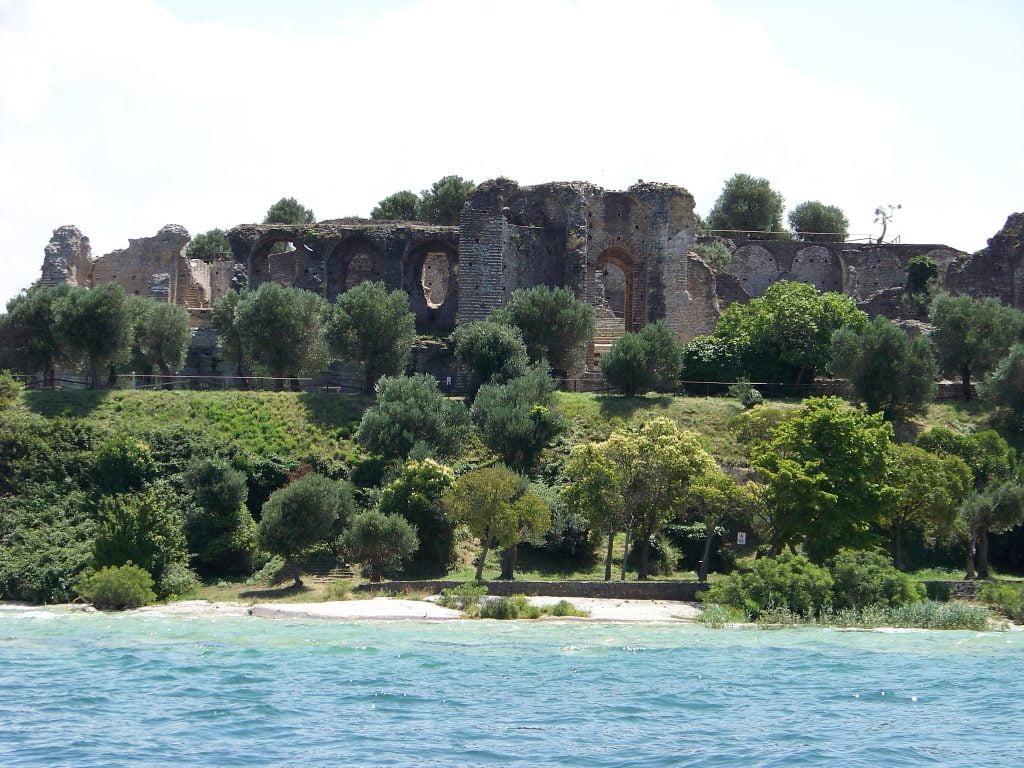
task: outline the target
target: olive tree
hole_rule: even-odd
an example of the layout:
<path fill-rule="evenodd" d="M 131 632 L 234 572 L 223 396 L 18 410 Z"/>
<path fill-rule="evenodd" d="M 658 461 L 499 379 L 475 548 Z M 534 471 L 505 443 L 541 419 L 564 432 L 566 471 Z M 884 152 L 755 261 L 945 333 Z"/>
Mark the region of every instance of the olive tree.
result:
<path fill-rule="evenodd" d="M 417 208 L 421 199 L 414 193 L 408 190 L 404 190 L 392 194 L 381 200 L 371 213 L 371 218 L 375 220 L 398 220 L 411 221 L 417 219 Z"/>
<path fill-rule="evenodd" d="M 377 510 L 369 510 L 354 516 L 342 538 L 342 544 L 352 560 L 370 565 L 372 582 L 381 582 L 384 568 L 396 568 L 413 554 L 419 545 L 419 540 L 413 526 L 401 516 L 395 514 L 387 515 Z"/>
<path fill-rule="evenodd" d="M 362 390 L 368 394 L 381 376 L 395 376 L 403 374 L 415 337 L 415 317 L 409 309 L 407 294 L 400 290 L 388 291 L 383 282 L 368 282 L 358 284 L 341 295 L 330 311 L 326 329 L 326 336 L 333 352 L 340 357 L 361 364 L 364 374 Z"/>
<path fill-rule="evenodd" d="M 71 289 L 67 286 L 52 287 L 35 284 L 31 288 L 8 301 L 5 314 L 0 317 L 0 364 L 24 375 L 42 374 L 43 386 L 54 387 L 57 367 L 66 361 L 67 355 L 58 326 L 59 307 Z"/>
<path fill-rule="evenodd" d="M 472 397 L 482 384 L 491 383 L 502 384 L 525 373 L 530 362 L 521 332 L 517 327 L 491 321 L 460 323 L 453 335 L 456 359 L 471 370 L 472 376 L 466 392 Z"/>
<path fill-rule="evenodd" d="M 416 218 L 433 224 L 450 225 L 458 225 L 466 201 L 475 188 L 474 183 L 457 175 L 448 175 L 435 182 L 430 189 L 422 191 L 416 210 Z"/>
<path fill-rule="evenodd" d="M 727 181 L 707 218 L 708 227 L 712 230 L 722 231 L 726 236 L 755 239 L 778 239 L 785 236 L 782 232 L 783 195 L 773 190 L 768 179 L 755 177 L 739 172 Z"/>
<path fill-rule="evenodd" d="M 132 320 L 126 295 L 122 288 L 113 282 L 90 289 L 76 287 L 69 290 L 64 300 L 59 303 L 56 316 L 56 331 L 68 353 L 69 358 L 85 363 L 89 388 L 99 388 L 102 384 L 102 373 L 105 366 L 127 355 L 132 341 Z"/>
<path fill-rule="evenodd" d="M 509 304 L 491 315 L 495 321 L 517 327 L 520 331 L 531 362 L 546 361 L 556 373 L 565 374 L 582 364 L 586 346 L 594 336 L 595 316 L 593 307 L 579 299 L 568 288 L 553 288 L 542 285 L 515 291 Z"/>
<path fill-rule="evenodd" d="M 847 218 L 841 209 L 835 206 L 826 205 L 818 201 L 807 201 L 796 206 L 788 215 L 789 224 L 800 240 L 811 242 L 843 242 L 847 238 L 849 224 Z"/>

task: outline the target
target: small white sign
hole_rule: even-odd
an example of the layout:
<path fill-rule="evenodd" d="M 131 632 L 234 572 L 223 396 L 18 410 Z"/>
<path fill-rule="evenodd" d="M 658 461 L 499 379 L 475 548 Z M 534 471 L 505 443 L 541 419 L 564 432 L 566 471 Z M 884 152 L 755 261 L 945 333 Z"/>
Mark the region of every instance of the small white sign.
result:
<path fill-rule="evenodd" d="M 746 545 L 747 541 L 747 532 L 737 532 L 737 544 L 743 546 L 741 545 Z"/>

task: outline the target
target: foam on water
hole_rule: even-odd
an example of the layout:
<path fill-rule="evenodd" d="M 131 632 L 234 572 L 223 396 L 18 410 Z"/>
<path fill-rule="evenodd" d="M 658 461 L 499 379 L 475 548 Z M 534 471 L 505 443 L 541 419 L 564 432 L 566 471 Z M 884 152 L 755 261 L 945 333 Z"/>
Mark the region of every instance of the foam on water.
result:
<path fill-rule="evenodd" d="M 825 629 L 709 630 L 696 626 L 467 622 L 433 623 L 333 622 L 65 613 L 23 608 L 0 612 L 0 766 L 97 766 L 633 766 L 956 765 L 1017 766 L 1021 755 L 1020 723 L 1024 721 L 1024 649 L 1001 632 L 844 632 Z"/>

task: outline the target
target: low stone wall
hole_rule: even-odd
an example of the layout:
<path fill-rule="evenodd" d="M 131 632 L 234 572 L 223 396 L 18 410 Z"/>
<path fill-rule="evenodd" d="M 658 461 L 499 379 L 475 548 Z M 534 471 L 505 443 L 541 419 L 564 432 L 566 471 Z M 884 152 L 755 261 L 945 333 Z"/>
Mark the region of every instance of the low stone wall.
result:
<path fill-rule="evenodd" d="M 517 581 L 487 581 L 488 595 L 507 596 L 515 594 L 552 596 L 647 600 L 695 601 L 699 591 L 707 588 L 707 584 L 694 581 L 551 581 Z M 366 583 L 355 587 L 355 592 L 384 593 L 423 592 L 436 594 L 445 589 L 461 586 L 464 582 L 441 580 L 424 581 L 394 581 L 378 583 Z"/>

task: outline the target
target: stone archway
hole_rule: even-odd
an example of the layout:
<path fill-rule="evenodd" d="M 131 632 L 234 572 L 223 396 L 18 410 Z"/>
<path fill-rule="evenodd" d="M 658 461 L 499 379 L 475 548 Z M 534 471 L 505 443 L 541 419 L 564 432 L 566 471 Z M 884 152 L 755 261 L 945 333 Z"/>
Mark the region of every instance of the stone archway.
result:
<path fill-rule="evenodd" d="M 298 287 L 313 290 L 312 265 L 314 258 L 313 250 L 299 239 L 283 235 L 270 235 L 257 242 L 250 253 L 247 268 L 249 287 L 255 289 L 265 282 L 276 282 L 287 287 Z"/>
<path fill-rule="evenodd" d="M 589 293 L 593 298 L 595 317 L 594 360 L 599 359 L 623 333 L 634 331 L 643 324 L 643 313 L 638 313 L 635 292 L 635 273 L 634 260 L 628 252 L 619 248 L 611 248 L 604 251 L 591 263 L 589 271 L 590 287 Z"/>
<path fill-rule="evenodd" d="M 447 331 L 455 327 L 459 298 L 458 254 L 451 246 L 436 241 L 415 243 L 403 260 L 403 287 L 409 298 L 410 308 L 416 316 L 417 327 L 423 330 Z"/>
<path fill-rule="evenodd" d="M 383 256 L 379 248 L 365 239 L 357 238 L 342 241 L 332 250 L 327 259 L 326 264 L 325 297 L 332 303 L 344 292 L 359 284 L 368 280 L 380 281 L 384 280 L 383 263 Z"/>

